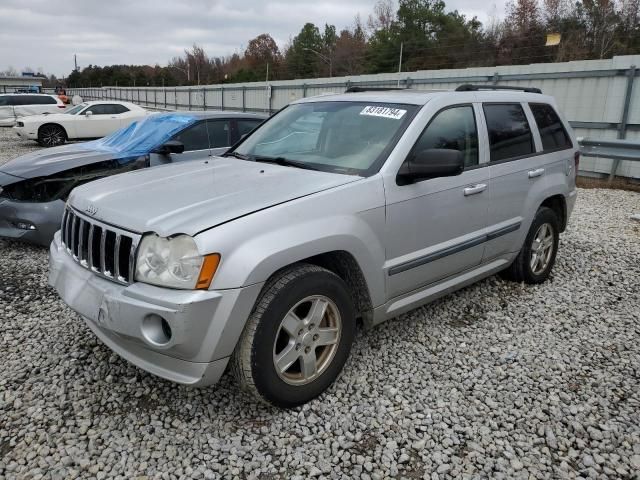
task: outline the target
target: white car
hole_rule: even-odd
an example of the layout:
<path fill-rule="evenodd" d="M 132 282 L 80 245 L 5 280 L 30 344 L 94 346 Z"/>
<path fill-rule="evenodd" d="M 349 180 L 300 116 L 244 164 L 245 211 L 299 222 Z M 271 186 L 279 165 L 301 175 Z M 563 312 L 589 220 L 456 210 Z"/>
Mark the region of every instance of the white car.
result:
<path fill-rule="evenodd" d="M 63 144 L 68 140 L 80 140 L 101 138 L 148 115 L 148 111 L 132 103 L 115 101 L 93 101 L 83 103 L 67 109 L 63 113 L 36 115 L 18 118 L 15 124 L 14 129 L 21 138 L 36 140 L 42 146 L 51 147 Z"/>
<path fill-rule="evenodd" d="M 12 94 L 0 94 L 0 126 L 13 126 L 17 118 L 22 116 L 61 112 L 65 109 L 65 105 L 57 96 L 44 94 L 33 94 L 16 93 Z"/>

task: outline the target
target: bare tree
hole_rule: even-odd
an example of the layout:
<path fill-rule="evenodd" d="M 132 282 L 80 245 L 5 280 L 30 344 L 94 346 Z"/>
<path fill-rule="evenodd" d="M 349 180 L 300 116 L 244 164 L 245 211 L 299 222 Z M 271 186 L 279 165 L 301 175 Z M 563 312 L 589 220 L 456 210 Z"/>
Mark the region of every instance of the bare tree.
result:
<path fill-rule="evenodd" d="M 391 28 L 396 17 L 395 12 L 395 6 L 393 0 L 378 0 L 373 9 L 373 14 L 369 15 L 367 25 L 370 34 L 377 31 L 389 31 Z"/>

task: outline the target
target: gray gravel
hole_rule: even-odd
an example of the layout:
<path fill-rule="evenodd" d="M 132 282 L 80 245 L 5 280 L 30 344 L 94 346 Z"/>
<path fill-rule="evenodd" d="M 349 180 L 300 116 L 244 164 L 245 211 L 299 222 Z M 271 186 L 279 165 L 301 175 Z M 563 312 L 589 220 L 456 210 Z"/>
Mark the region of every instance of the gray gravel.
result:
<path fill-rule="evenodd" d="M 101 344 L 46 284 L 47 250 L 0 240 L 0 480 L 18 478 L 302 478 L 523 478 L 640 478 L 640 225 L 629 217 L 640 210 L 640 194 L 620 191 L 582 190 L 568 232 L 562 236 L 560 254 L 551 282 L 535 287 L 506 283 L 496 276 L 368 332 L 360 332 L 343 375 L 325 396 L 295 411 L 275 411 L 246 398 L 226 375 L 217 387 L 195 390 L 164 382 L 126 363 Z M 8 149 L 0 136 L 0 155 L 11 156 L 25 148 L 16 144 Z"/>
<path fill-rule="evenodd" d="M 38 144 L 34 141 L 21 139 L 16 135 L 11 127 L 0 127 L 0 165 L 18 156 L 40 148 Z"/>

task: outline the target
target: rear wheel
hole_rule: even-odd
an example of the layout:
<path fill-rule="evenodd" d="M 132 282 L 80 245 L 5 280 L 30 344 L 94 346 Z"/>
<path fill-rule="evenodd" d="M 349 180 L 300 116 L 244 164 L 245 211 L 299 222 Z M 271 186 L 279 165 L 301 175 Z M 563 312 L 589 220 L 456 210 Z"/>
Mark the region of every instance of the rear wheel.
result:
<path fill-rule="evenodd" d="M 38 142 L 41 146 L 46 147 L 51 147 L 64 144 L 66 140 L 66 134 L 64 130 L 61 126 L 57 125 L 45 125 L 39 128 L 38 135 Z"/>
<path fill-rule="evenodd" d="M 241 386 L 261 400 L 279 407 L 290 408 L 306 403 L 326 390 L 340 373 L 348 357 L 355 332 L 355 316 L 354 307 L 346 284 L 335 274 L 325 269 L 312 265 L 298 265 L 282 272 L 269 282 L 254 308 L 236 348 L 232 363 L 232 369 Z"/>
<path fill-rule="evenodd" d="M 502 272 L 502 276 L 510 280 L 532 284 L 538 284 L 547 280 L 555 263 L 559 239 L 559 221 L 554 211 L 546 207 L 541 207 L 537 212 L 526 238 L 524 244 L 512 265 Z"/>

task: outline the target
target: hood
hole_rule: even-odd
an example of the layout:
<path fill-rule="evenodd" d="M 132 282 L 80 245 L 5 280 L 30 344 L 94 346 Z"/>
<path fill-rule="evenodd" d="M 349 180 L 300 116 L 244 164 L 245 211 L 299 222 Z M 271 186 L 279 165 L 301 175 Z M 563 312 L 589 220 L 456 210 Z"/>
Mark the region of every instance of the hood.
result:
<path fill-rule="evenodd" d="M 52 113 L 50 114 L 38 114 L 34 115 L 18 116 L 18 120 L 24 122 L 25 124 L 34 122 L 39 123 L 50 121 L 59 121 L 61 122 L 66 121 L 73 117 L 73 115 L 66 114 L 62 113 Z"/>
<path fill-rule="evenodd" d="M 84 144 L 72 144 L 34 151 L 16 158 L 0 166 L 0 173 L 7 174 L 25 179 L 51 175 L 69 169 L 95 163 L 114 158 L 110 152 L 98 151 L 88 148 L 79 148 Z"/>
<path fill-rule="evenodd" d="M 362 177 L 322 172 L 215 156 L 210 161 L 197 161 L 162 166 L 109 177 L 73 189 L 68 203 L 81 213 L 90 210 L 97 211 L 93 218 L 137 233 L 154 232 L 162 236 L 182 233 L 191 235 L 240 217 L 304 196 L 359 180 Z"/>

